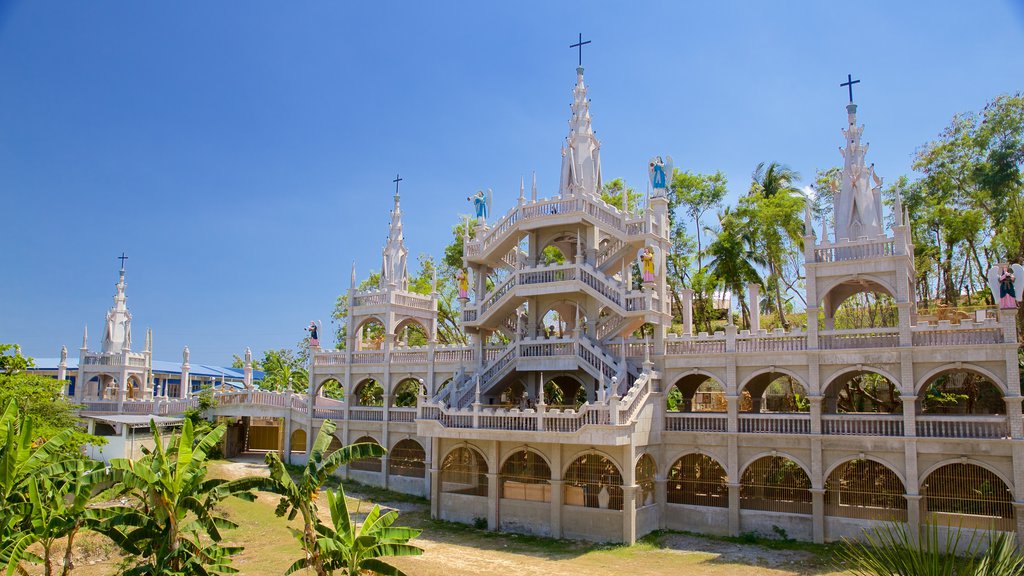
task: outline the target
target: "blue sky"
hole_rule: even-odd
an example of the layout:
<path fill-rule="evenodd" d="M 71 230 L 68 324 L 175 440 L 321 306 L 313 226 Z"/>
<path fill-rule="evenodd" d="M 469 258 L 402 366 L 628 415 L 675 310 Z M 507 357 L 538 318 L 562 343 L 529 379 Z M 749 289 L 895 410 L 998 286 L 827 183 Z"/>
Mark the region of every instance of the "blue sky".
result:
<path fill-rule="evenodd" d="M 864 81 L 854 88 L 871 160 L 888 181 L 909 171 L 915 149 L 936 136 L 956 112 L 976 110 L 992 97 L 1024 88 L 1024 2 L 670 2 L 556 2 L 454 3 L 21 1 L 0 0 L 0 192 L 4 262 L 0 290 L 0 342 L 20 342 L 32 356 L 54 356 L 63 343 L 75 354 L 86 322 L 96 346 L 117 277 L 117 254 L 128 253 L 128 294 L 138 346 L 145 326 L 154 328 L 156 357 L 173 361 L 188 343 L 197 362 L 222 363 L 243 351 L 295 345 L 310 318 L 328 320 L 335 298 L 346 288 L 353 259 L 361 276 L 378 267 L 396 171 L 401 173 L 407 242 L 413 254 L 439 254 L 460 214 L 470 212 L 465 197 L 480 188 L 493 187 L 497 214 L 514 204 L 521 178 L 536 170 L 541 196 L 554 194 L 577 56 L 568 46 L 579 32 L 594 42 L 583 51 L 594 125 L 602 142 L 603 175 L 643 188 L 647 158 L 672 154 L 678 168 L 727 173 L 733 198 L 748 187 L 750 171 L 761 161 L 781 161 L 812 179 L 815 170 L 838 164 L 847 92 L 837 85 L 850 73 Z"/>

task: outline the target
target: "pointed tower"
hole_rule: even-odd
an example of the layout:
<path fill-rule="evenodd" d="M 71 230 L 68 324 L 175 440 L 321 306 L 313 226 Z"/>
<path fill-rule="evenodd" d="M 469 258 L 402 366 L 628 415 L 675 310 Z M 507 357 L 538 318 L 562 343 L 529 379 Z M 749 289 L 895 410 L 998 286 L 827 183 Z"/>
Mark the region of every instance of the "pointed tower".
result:
<path fill-rule="evenodd" d="M 381 287 L 398 288 L 402 290 L 407 290 L 407 263 L 408 251 L 404 244 L 401 218 L 400 197 L 396 186 L 396 192 L 394 196 L 394 207 L 391 213 L 391 219 L 388 240 L 383 249 L 383 257 L 381 275 Z"/>
<path fill-rule="evenodd" d="M 835 199 L 835 236 L 837 240 L 843 239 L 856 240 L 862 237 L 874 238 L 883 234 L 881 192 L 881 178 L 875 175 L 873 165 L 867 165 L 865 159 L 868 145 L 861 142 L 864 125 L 858 126 L 856 122 L 857 105 L 851 102 L 847 105 L 848 127 L 842 131 L 845 142 L 840 151 L 844 159 L 840 189 Z"/>
<path fill-rule="evenodd" d="M 587 95 L 587 88 L 584 82 L 583 66 L 577 68 L 577 82 L 573 92 L 573 101 L 571 105 L 571 116 L 569 122 L 569 133 L 562 148 L 562 164 L 559 191 L 561 195 L 590 194 L 595 195 L 599 194 L 603 184 L 601 175 L 600 156 L 600 144 L 596 137 L 592 128 Z"/>
<path fill-rule="evenodd" d="M 107 312 L 104 334 L 102 342 L 102 353 L 120 352 L 131 348 L 131 314 L 126 307 L 126 297 L 125 268 L 122 262 L 112 308 Z"/>

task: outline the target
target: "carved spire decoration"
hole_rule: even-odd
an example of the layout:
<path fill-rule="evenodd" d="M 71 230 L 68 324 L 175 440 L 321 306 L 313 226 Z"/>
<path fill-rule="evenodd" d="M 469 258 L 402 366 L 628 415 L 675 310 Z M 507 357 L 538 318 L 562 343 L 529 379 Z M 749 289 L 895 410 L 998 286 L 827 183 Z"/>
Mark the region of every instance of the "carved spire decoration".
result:
<path fill-rule="evenodd" d="M 102 352 L 107 353 L 119 352 L 130 349 L 131 341 L 131 313 L 127 310 L 126 299 L 126 288 L 124 263 L 122 259 L 122 265 L 120 271 L 113 305 L 106 315 L 105 329 L 102 344 Z"/>
<path fill-rule="evenodd" d="M 599 195 L 603 184 L 600 163 L 600 145 L 592 128 L 587 95 L 587 88 L 584 83 L 583 68 L 577 67 L 577 82 L 573 92 L 573 99 L 569 124 L 569 133 L 562 148 L 562 163 L 559 193 L 563 195 L 586 194 Z"/>
<path fill-rule="evenodd" d="M 396 185 L 396 192 L 394 196 L 394 207 L 392 211 L 388 240 L 383 250 L 381 277 L 381 288 L 390 286 L 405 290 L 407 286 L 407 265 L 408 251 L 404 244 L 404 238 L 402 230 L 400 198 Z"/>
<path fill-rule="evenodd" d="M 881 194 L 882 178 L 875 174 L 873 165 L 866 164 L 865 159 L 869 146 L 861 142 L 864 125 L 858 126 L 856 122 L 857 104 L 847 104 L 848 119 L 848 127 L 842 131 L 844 138 L 844 147 L 839 150 L 844 159 L 844 166 L 842 171 L 840 189 L 834 200 L 835 206 L 835 241 L 842 239 L 856 240 L 861 237 L 875 237 L 884 233 L 883 227 Z"/>

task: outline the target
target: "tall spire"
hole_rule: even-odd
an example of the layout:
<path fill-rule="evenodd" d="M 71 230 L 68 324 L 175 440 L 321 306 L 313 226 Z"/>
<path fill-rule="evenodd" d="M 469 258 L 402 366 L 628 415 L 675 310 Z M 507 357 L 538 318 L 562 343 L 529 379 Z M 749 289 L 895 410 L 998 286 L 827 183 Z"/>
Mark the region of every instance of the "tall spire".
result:
<path fill-rule="evenodd" d="M 121 351 L 130 347 L 131 339 L 131 313 L 127 310 L 126 299 L 126 287 L 124 262 L 122 258 L 122 264 L 119 273 L 119 280 L 116 286 L 116 291 L 113 305 L 106 315 L 106 321 L 102 346 L 102 352 L 107 353 Z"/>
<path fill-rule="evenodd" d="M 863 236 L 874 237 L 883 234 L 881 193 L 882 179 L 874 173 L 874 164 L 866 165 L 865 158 L 869 146 L 861 142 L 864 125 L 858 126 L 856 117 L 857 105 L 851 102 L 846 107 L 848 115 L 848 127 L 842 131 L 844 138 L 844 147 L 839 149 L 844 159 L 840 188 L 834 199 L 835 211 L 835 241 L 843 239 L 855 240 Z"/>
<path fill-rule="evenodd" d="M 407 261 L 408 251 L 404 245 L 404 239 L 402 229 L 400 199 L 397 184 L 401 179 L 396 177 L 396 189 L 394 197 L 394 207 L 391 213 L 391 219 L 388 240 L 383 250 L 383 258 L 381 276 L 381 287 L 393 285 L 404 290 L 407 284 Z"/>
<path fill-rule="evenodd" d="M 588 90 L 584 82 L 583 67 L 577 67 L 577 82 L 573 92 L 573 99 L 569 124 L 569 132 L 562 150 L 562 164 L 559 193 L 563 195 L 568 195 L 584 193 L 599 194 L 603 184 L 601 175 L 600 156 L 600 145 L 592 128 L 587 95 Z"/>

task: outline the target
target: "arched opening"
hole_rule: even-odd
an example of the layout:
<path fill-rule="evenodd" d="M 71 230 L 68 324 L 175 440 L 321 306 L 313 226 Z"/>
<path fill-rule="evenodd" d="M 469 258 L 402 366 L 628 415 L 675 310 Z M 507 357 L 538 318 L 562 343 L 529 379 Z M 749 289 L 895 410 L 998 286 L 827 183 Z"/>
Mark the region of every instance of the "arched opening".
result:
<path fill-rule="evenodd" d="M 666 397 L 666 409 L 671 412 L 726 412 L 727 406 L 724 388 L 720 382 L 711 376 L 697 373 L 688 375 L 681 378 L 670 388 Z"/>
<path fill-rule="evenodd" d="M 869 369 L 846 372 L 831 381 L 825 391 L 824 412 L 829 414 L 846 413 L 876 413 L 897 414 L 902 413 L 903 407 L 898 384 L 881 374 Z"/>
<path fill-rule="evenodd" d="M 137 400 L 142 398 L 142 386 L 138 378 L 134 375 L 127 378 L 126 395 L 127 399 Z"/>
<path fill-rule="evenodd" d="M 727 481 L 727 475 L 724 468 L 714 459 L 706 454 L 692 453 L 679 458 L 669 470 L 667 481 L 667 501 L 671 503 L 727 508 L 729 504 Z"/>
<path fill-rule="evenodd" d="M 520 380 L 514 380 L 501 392 L 498 399 L 498 403 L 507 407 L 513 407 L 522 409 L 526 408 L 527 393 L 524 383 Z"/>
<path fill-rule="evenodd" d="M 794 377 L 786 373 L 774 372 L 765 372 L 750 378 L 741 390 L 740 412 L 767 413 L 792 413 L 809 412 L 810 406 L 805 387 Z"/>
<path fill-rule="evenodd" d="M 344 389 L 342 384 L 336 379 L 330 378 L 320 383 L 318 390 L 318 394 L 324 397 L 340 401 L 344 401 Z"/>
<path fill-rule="evenodd" d="M 1006 409 L 1002 393 L 998 385 L 985 375 L 969 369 L 952 369 L 936 374 L 925 383 L 918 395 L 917 403 L 922 414 L 1006 414 Z"/>
<path fill-rule="evenodd" d="M 657 469 L 656 464 L 653 458 L 650 454 L 643 454 L 638 460 L 635 467 L 635 481 L 638 488 L 635 494 L 636 501 L 634 506 L 637 508 L 655 504 L 655 482 Z"/>
<path fill-rule="evenodd" d="M 587 388 L 583 383 L 571 376 L 565 375 L 560 375 L 547 380 L 544 385 L 544 401 L 547 406 L 553 408 L 577 408 L 587 401 Z"/>
<path fill-rule="evenodd" d="M 359 383 L 354 390 L 354 394 L 355 404 L 359 406 L 376 407 L 383 406 L 384 391 L 380 384 L 374 379 L 368 378 Z"/>
<path fill-rule="evenodd" d="M 381 473 L 382 469 L 382 460 L 378 457 L 370 457 L 351 461 L 348 466 L 350 470 L 354 470 Z M 372 437 L 368 436 L 361 436 L 355 442 L 356 444 L 365 443 L 380 445 L 378 441 Z"/>
<path fill-rule="evenodd" d="M 513 453 L 507 457 L 500 470 L 499 478 L 501 493 L 500 497 L 508 499 L 547 502 L 551 501 L 550 483 L 551 473 L 549 465 L 539 454 L 524 448 Z"/>
<path fill-rule="evenodd" d="M 823 326 L 827 330 L 835 329 L 839 330 L 898 327 L 898 310 L 894 298 L 889 288 L 877 281 L 869 278 L 857 278 L 844 281 L 830 289 L 822 299 Z"/>
<path fill-rule="evenodd" d="M 418 478 L 424 478 L 426 471 L 426 456 L 424 448 L 414 439 L 404 439 L 396 443 L 389 454 L 388 463 L 389 475 Z"/>
<path fill-rule="evenodd" d="M 942 466 L 930 473 L 924 481 L 921 490 L 923 497 L 922 519 L 935 524 L 987 530 L 1014 531 L 1016 526 L 1012 493 L 1000 477 L 990 470 L 972 463 L 953 463 Z"/>
<path fill-rule="evenodd" d="M 440 477 L 441 485 L 441 492 L 487 497 L 488 493 L 488 466 L 485 459 L 476 449 L 465 446 L 460 446 L 451 451 L 442 462 Z"/>
<path fill-rule="evenodd" d="M 381 349 L 386 335 L 385 327 L 381 321 L 373 316 L 364 320 L 357 328 L 355 332 L 357 351 L 372 350 L 377 350 Z"/>
<path fill-rule="evenodd" d="M 907 505 L 904 485 L 895 472 L 883 464 L 876 461 L 865 459 L 854 459 L 842 463 L 830 473 L 825 483 L 825 514 L 831 516 L 866 519 L 872 520 L 905 522 L 907 518 Z"/>
<path fill-rule="evenodd" d="M 418 319 L 408 318 L 399 323 L 396 327 L 395 334 L 395 342 L 400 345 L 409 346 L 424 346 L 428 344 L 429 338 L 427 329 Z"/>
<path fill-rule="evenodd" d="M 442 382 L 436 389 L 434 392 L 434 397 L 436 397 L 442 393 L 454 379 L 454 377 L 449 377 Z"/>
<path fill-rule="evenodd" d="M 740 505 L 741 509 L 800 514 L 812 514 L 811 482 L 802 467 L 792 460 L 781 456 L 765 456 L 749 464 L 742 474 L 740 481 Z"/>
<path fill-rule="evenodd" d="M 563 501 L 565 505 L 607 509 L 622 510 L 623 505 L 622 476 L 615 464 L 605 456 L 595 453 L 588 453 L 577 458 L 569 466 L 564 478 L 564 494 Z"/>
<path fill-rule="evenodd" d="M 290 451 L 293 453 L 306 453 L 306 445 L 307 437 L 305 429 L 295 429 L 290 436 Z"/>
<path fill-rule="evenodd" d="M 96 421 L 94 425 L 94 430 L 93 434 L 96 436 L 114 436 L 119 435 L 113 425 L 105 422 L 100 421 Z"/>
<path fill-rule="evenodd" d="M 393 398 L 393 406 L 398 407 L 416 407 L 421 388 L 421 385 L 418 379 L 408 378 L 399 382 L 394 391 Z"/>
<path fill-rule="evenodd" d="M 324 450 L 324 457 L 330 456 L 332 454 L 343 447 L 341 440 L 337 437 L 332 435 L 330 445 Z"/>
<path fill-rule="evenodd" d="M 539 263 L 542 265 L 553 265 L 558 264 L 571 263 L 575 257 L 577 244 L 577 234 L 569 232 L 564 232 L 558 234 L 549 240 L 539 253 Z"/>

